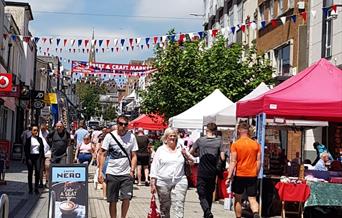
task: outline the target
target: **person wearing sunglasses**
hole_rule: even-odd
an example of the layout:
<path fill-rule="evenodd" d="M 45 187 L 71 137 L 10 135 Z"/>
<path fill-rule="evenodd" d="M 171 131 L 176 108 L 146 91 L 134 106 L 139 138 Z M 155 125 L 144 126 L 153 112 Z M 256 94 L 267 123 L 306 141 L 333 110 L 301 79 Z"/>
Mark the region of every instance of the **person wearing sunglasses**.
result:
<path fill-rule="evenodd" d="M 40 173 L 40 165 L 41 161 L 44 157 L 44 146 L 43 141 L 41 137 L 39 137 L 39 131 L 38 126 L 34 125 L 31 130 L 32 135 L 28 138 L 27 138 L 24 150 L 28 172 L 28 180 L 29 194 L 33 194 L 33 186 L 32 182 L 33 176 L 33 169 L 35 172 L 35 190 L 34 190 L 36 194 L 39 194 L 38 185 L 39 185 Z"/>
<path fill-rule="evenodd" d="M 134 172 L 137 164 L 137 157 L 136 153 L 138 150 L 138 144 L 135 135 L 128 130 L 128 125 L 129 121 L 127 116 L 121 115 L 117 118 L 117 129 L 107 134 L 104 139 L 101 147 L 100 156 L 101 156 L 100 161 L 99 168 L 102 169 L 104 165 L 105 155 L 108 159 L 108 164 L 106 170 L 106 188 L 107 202 L 109 202 L 109 206 L 110 218 L 117 218 L 116 207 L 119 198 L 122 202 L 121 217 L 126 217 L 129 208 L 130 200 L 132 199 L 133 193 Z M 101 184 L 103 183 L 103 174 L 99 172 L 98 179 Z"/>

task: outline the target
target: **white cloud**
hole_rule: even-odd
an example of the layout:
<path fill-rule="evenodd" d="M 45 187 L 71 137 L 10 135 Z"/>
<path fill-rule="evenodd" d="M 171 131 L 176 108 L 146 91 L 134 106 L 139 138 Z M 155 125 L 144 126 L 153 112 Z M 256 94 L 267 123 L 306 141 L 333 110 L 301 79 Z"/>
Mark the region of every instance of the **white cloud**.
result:
<path fill-rule="evenodd" d="M 203 0 L 175 0 L 171 1 L 167 0 L 139 0 L 136 4 L 136 16 L 148 16 L 171 17 L 189 17 L 189 13 L 203 14 L 204 9 L 203 8 Z"/>
<path fill-rule="evenodd" d="M 84 4 L 84 1 L 82 0 L 26 0 L 25 2 L 29 3 L 34 14 L 34 11 L 59 11 L 72 8 L 73 11 L 75 11 L 75 9 L 80 8 L 80 6 Z M 24 2 L 21 0 L 15 0 L 13 1 L 20 2 Z M 78 5 L 77 6 L 77 7 L 74 6 Z"/>

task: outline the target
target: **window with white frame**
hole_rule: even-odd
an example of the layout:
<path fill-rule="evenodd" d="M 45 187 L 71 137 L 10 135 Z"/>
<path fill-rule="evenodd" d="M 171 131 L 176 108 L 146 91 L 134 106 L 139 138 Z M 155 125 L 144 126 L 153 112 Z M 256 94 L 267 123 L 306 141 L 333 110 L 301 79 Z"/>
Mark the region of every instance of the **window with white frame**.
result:
<path fill-rule="evenodd" d="M 284 11 L 284 9 L 283 0 L 278 0 L 278 15 L 282 14 Z"/>
<path fill-rule="evenodd" d="M 279 76 L 289 76 L 290 74 L 290 66 L 291 68 L 290 61 L 290 44 L 287 44 L 279 48 L 275 49 L 274 54 L 277 67 L 277 72 Z"/>
<path fill-rule="evenodd" d="M 264 21 L 265 19 L 264 8 L 264 4 L 263 4 L 259 6 L 259 11 L 260 21 Z"/>
<path fill-rule="evenodd" d="M 274 18 L 274 0 L 270 0 L 269 5 L 269 13 L 270 17 L 269 20 Z"/>
<path fill-rule="evenodd" d="M 322 29 L 322 53 L 321 57 L 324 58 L 330 58 L 332 55 L 332 38 L 333 18 L 331 15 L 331 8 L 325 15 L 323 18 Z M 333 4 L 333 0 L 324 0 L 323 3 L 323 7 L 327 8 L 332 6 Z"/>

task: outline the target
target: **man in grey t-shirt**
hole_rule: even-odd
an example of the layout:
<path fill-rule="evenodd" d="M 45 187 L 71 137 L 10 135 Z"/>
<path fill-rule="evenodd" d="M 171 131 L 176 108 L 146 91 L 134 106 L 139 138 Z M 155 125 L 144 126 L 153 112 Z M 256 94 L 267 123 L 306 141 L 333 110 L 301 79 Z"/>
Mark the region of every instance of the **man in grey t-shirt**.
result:
<path fill-rule="evenodd" d="M 210 218 L 214 216 L 211 212 L 212 200 L 212 196 L 215 189 L 215 185 L 217 172 L 217 164 L 220 157 L 223 162 L 225 158 L 224 152 L 225 148 L 222 142 L 222 138 L 215 135 L 217 130 L 217 127 L 215 123 L 210 123 L 207 125 L 206 136 L 199 138 L 193 145 L 190 151 L 191 154 L 194 154 L 198 149 L 200 160 L 198 169 L 197 186 L 197 190 L 199 197 L 200 202 L 205 218 Z"/>
<path fill-rule="evenodd" d="M 111 218 L 116 218 L 116 205 L 119 199 L 119 192 L 120 194 L 120 200 L 122 200 L 122 204 L 121 217 L 126 217 L 133 194 L 134 171 L 137 164 L 137 157 L 136 152 L 138 149 L 138 145 L 134 134 L 128 131 L 128 118 L 121 114 L 117 119 L 118 128 L 105 136 L 102 145 L 100 153 L 100 160 L 99 169 L 103 168 L 105 156 L 109 157 L 106 173 L 106 189 L 107 200 L 109 203 L 109 210 Z M 103 176 L 101 170 L 100 171 L 98 177 L 100 183 L 103 183 Z M 118 143 L 120 143 L 124 150 L 121 149 Z"/>

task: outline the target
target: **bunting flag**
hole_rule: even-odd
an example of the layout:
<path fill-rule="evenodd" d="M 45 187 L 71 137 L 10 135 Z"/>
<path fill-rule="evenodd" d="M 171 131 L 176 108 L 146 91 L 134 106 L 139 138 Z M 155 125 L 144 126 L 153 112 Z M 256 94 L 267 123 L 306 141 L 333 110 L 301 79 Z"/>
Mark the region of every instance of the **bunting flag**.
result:
<path fill-rule="evenodd" d="M 158 37 L 156 35 L 153 39 L 154 44 L 157 44 L 158 40 Z"/>
<path fill-rule="evenodd" d="M 271 24 L 273 28 L 277 27 L 277 20 L 276 19 L 272 19 L 271 22 Z"/>
<path fill-rule="evenodd" d="M 334 3 L 331 7 L 333 12 L 335 12 L 336 14 L 337 10 L 337 5 L 335 4 Z"/>
<path fill-rule="evenodd" d="M 246 26 L 244 24 L 240 26 L 241 31 L 244 32 L 245 32 L 245 30 Z"/>
<path fill-rule="evenodd" d="M 103 40 L 99 40 L 99 47 L 101 47 L 103 42 Z"/>
<path fill-rule="evenodd" d="M 30 43 L 29 42 L 31 39 L 31 37 L 25 37 L 23 38 L 26 43 Z"/>
<path fill-rule="evenodd" d="M 59 38 L 57 38 L 56 41 L 57 47 L 58 47 L 61 39 Z"/>
<path fill-rule="evenodd" d="M 80 47 L 82 45 L 82 41 L 84 40 L 80 39 L 78 41 L 78 47 Z"/>
<path fill-rule="evenodd" d="M 204 33 L 205 32 L 201 31 L 199 32 L 198 33 L 198 34 L 201 40 L 202 39 L 204 38 Z"/>
<path fill-rule="evenodd" d="M 89 40 L 84 40 L 85 44 L 85 47 L 87 47 L 89 42 Z"/>
<path fill-rule="evenodd" d="M 291 18 L 294 23 L 296 23 L 296 15 L 292 15 Z"/>
<path fill-rule="evenodd" d="M 116 46 L 117 48 L 118 41 L 119 40 L 115 38 L 113 42 L 115 48 Z"/>
<path fill-rule="evenodd" d="M 53 42 L 53 38 L 50 38 L 49 41 L 49 42 L 51 46 Z"/>
<path fill-rule="evenodd" d="M 145 44 L 148 45 L 150 40 L 151 39 L 147 37 L 146 39 L 145 37 Z"/>
<path fill-rule="evenodd" d="M 307 18 L 307 13 L 305 11 L 300 14 L 302 17 L 305 23 Z"/>
<path fill-rule="evenodd" d="M 13 34 L 11 36 L 12 41 L 16 41 L 17 40 L 17 36 Z"/>
<path fill-rule="evenodd" d="M 312 10 L 311 13 L 314 19 L 315 17 L 316 19 L 316 15 L 317 11 L 316 10 Z"/>
<path fill-rule="evenodd" d="M 64 39 L 64 44 L 63 42 L 65 48 L 66 45 L 68 40 L 66 39 Z"/>
<path fill-rule="evenodd" d="M 71 42 L 73 48 L 74 45 L 76 40 L 72 39 Z"/>
<path fill-rule="evenodd" d="M 4 39 L 7 40 L 7 38 L 8 34 L 3 34 Z M 38 38 L 37 43 L 39 40 L 39 38 L 38 37 L 34 37 L 36 38 L 34 39 Z M 35 41 L 36 41 L 37 40 L 35 40 Z"/>
<path fill-rule="evenodd" d="M 232 33 L 234 34 L 235 32 L 235 26 L 233 26 L 230 28 Z"/>
<path fill-rule="evenodd" d="M 106 41 L 106 47 L 108 48 L 110 41 L 108 38 Z"/>
<path fill-rule="evenodd" d="M 137 45 L 139 45 L 141 41 L 141 38 L 139 37 L 135 39 L 136 46 Z"/>
<path fill-rule="evenodd" d="M 286 17 L 284 16 L 280 18 L 281 21 L 284 26 L 286 22 Z"/>
<path fill-rule="evenodd" d="M 134 39 L 133 38 L 129 38 L 129 45 L 132 46 L 133 45 L 133 41 Z"/>
<path fill-rule="evenodd" d="M 124 46 L 125 42 L 125 39 L 121 39 L 121 46 Z"/>
<path fill-rule="evenodd" d="M 46 43 L 47 38 L 44 38 L 42 39 L 43 43 Z"/>

